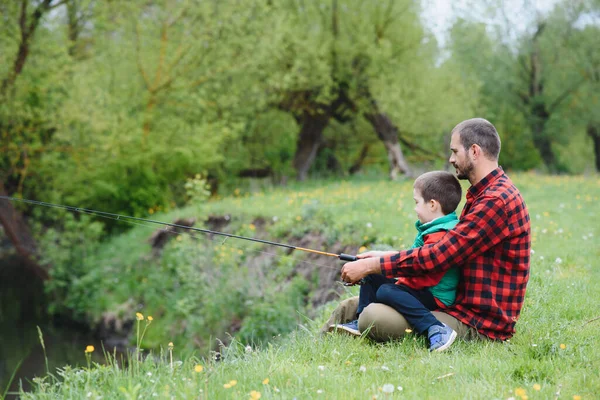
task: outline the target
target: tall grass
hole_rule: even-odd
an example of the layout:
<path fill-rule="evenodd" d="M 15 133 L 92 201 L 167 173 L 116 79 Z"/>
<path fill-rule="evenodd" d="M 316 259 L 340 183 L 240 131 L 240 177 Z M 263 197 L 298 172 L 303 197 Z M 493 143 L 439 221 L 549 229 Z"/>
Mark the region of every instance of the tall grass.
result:
<path fill-rule="evenodd" d="M 457 341 L 447 352 L 430 354 L 423 338 L 411 335 L 399 341 L 384 344 L 338 335 L 319 336 L 318 329 L 336 304 L 332 302 L 313 312 L 311 318 L 296 314 L 299 328 L 290 334 L 276 335 L 268 342 L 258 345 L 235 336 L 219 349 L 219 355 L 189 351 L 189 344 L 169 339 L 169 329 L 159 322 L 170 317 L 167 308 L 146 333 L 159 343 L 157 350 L 144 353 L 144 357 L 131 357 L 125 367 L 116 362 L 113 355 L 106 354 L 106 363 L 80 368 L 65 367 L 59 371 L 60 379 L 50 376 L 38 380 L 34 393 L 22 393 L 24 399 L 101 398 L 189 398 L 212 399 L 264 398 L 301 399 L 309 398 L 346 399 L 387 398 L 526 399 L 594 399 L 600 392 L 600 350 L 598 345 L 600 284 L 598 264 L 600 253 L 600 180 L 596 177 L 549 177 L 521 173 L 512 177 L 523 193 L 532 218 L 533 246 L 530 282 L 516 335 L 504 343 Z M 285 232 L 310 224 L 310 218 L 329 218 L 331 234 L 340 233 L 338 240 L 358 248 L 384 243 L 397 247 L 408 245 L 414 234 L 410 182 L 392 183 L 351 181 L 319 186 L 314 185 L 226 199 L 209 205 L 208 213 L 219 215 L 235 212 L 247 227 L 254 217 L 279 217 L 269 232 L 278 237 L 285 237 Z M 164 217 L 168 220 L 187 211 L 179 210 Z M 278 305 L 265 302 L 260 306 L 277 310 Z M 175 342 L 171 353 L 166 346 L 169 340 Z M 140 340 L 135 344 L 138 351 L 143 345 Z"/>

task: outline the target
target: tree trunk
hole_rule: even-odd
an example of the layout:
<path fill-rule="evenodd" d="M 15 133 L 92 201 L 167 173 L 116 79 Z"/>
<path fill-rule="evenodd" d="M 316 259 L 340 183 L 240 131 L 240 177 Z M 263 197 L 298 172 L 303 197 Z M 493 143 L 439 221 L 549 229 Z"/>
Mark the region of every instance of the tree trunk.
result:
<path fill-rule="evenodd" d="M 410 168 L 403 155 L 398 138 L 398 129 L 386 114 L 380 112 L 377 108 L 373 113 L 365 113 L 365 117 L 372 125 L 378 137 L 383 142 L 387 152 L 390 169 L 389 171 L 389 175 L 392 180 L 397 178 L 399 173 L 403 173 L 407 175 L 411 174 Z"/>
<path fill-rule="evenodd" d="M 595 163 L 596 171 L 600 172 L 600 129 L 596 126 L 589 124 L 587 130 L 588 135 L 592 138 L 595 158 Z"/>
<path fill-rule="evenodd" d="M 8 200 L 0 199 L 0 221 L 6 234 L 11 241 L 17 252 L 26 262 L 27 267 L 42 279 L 48 279 L 48 271 L 40 265 L 37 259 L 37 248 L 36 243 L 30 231 L 18 212 L 14 208 L 12 203 Z M 3 183 L 0 182 L 0 196 L 7 196 Z"/>
<path fill-rule="evenodd" d="M 351 167 L 349 169 L 349 174 L 352 175 L 359 171 L 362 167 L 362 165 L 367 156 L 370 147 L 369 143 L 364 143 L 360 153 L 358 157 Z"/>
<path fill-rule="evenodd" d="M 556 172 L 556 159 L 552 149 L 551 141 L 546 131 L 546 125 L 550 117 L 550 115 L 546 109 L 545 104 L 541 103 L 536 103 L 532 108 L 531 125 L 534 145 L 539 152 L 544 163 L 551 172 Z"/>
<path fill-rule="evenodd" d="M 21 8 L 19 18 L 19 23 L 21 38 L 15 59 L 14 60 L 12 70 L 8 71 L 8 76 L 4 78 L 0 87 L 0 95 L 7 93 L 13 86 L 17 78 L 21 73 L 25 65 L 29 55 L 31 40 L 43 14 L 49 10 L 52 0 L 43 0 L 33 12 L 29 26 L 27 23 L 28 19 L 27 10 L 29 4 L 28 0 L 21 1 Z"/>
<path fill-rule="evenodd" d="M 309 169 L 313 162 L 322 139 L 323 132 L 329 121 L 330 117 L 329 113 L 310 113 L 305 111 L 298 120 L 301 125 L 301 129 L 299 134 L 295 156 L 293 161 L 293 165 L 297 173 L 297 180 L 302 181 L 307 178 Z"/>

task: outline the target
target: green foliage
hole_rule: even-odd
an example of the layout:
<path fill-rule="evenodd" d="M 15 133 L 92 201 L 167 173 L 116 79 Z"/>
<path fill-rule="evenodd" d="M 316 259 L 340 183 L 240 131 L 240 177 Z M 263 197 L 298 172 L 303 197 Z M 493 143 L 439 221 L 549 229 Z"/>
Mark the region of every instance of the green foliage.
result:
<path fill-rule="evenodd" d="M 91 282 L 85 278 L 87 260 L 99 247 L 99 241 L 103 234 L 103 227 L 101 223 L 92 221 L 92 218 L 84 214 L 73 214 L 60 209 L 53 218 L 61 221 L 61 229 L 51 228 L 44 231 L 40 224 L 34 228 L 41 231 L 39 243 L 43 256 L 42 263 L 50 266 L 50 278 L 45 287 L 46 292 L 51 294 L 52 301 L 49 312 L 53 314 L 74 314 L 74 318 L 86 319 L 86 308 L 90 305 L 88 296 L 92 293 Z"/>
<path fill-rule="evenodd" d="M 206 200 L 210 197 L 210 186 L 207 182 L 206 178 L 200 174 L 196 174 L 193 178 L 187 178 L 184 186 L 187 198 L 187 203 L 200 203 Z"/>

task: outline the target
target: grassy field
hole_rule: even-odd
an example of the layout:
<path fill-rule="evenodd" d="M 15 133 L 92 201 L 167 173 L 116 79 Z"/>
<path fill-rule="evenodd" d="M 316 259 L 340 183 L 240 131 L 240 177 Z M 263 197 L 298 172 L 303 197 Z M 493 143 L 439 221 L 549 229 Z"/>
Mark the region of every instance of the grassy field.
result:
<path fill-rule="evenodd" d="M 234 336 L 222 350 L 220 360 L 191 351 L 188 343 L 176 342 L 172 351 L 166 343 L 170 331 L 160 320 L 171 321 L 168 308 L 158 313 L 155 303 L 145 301 L 149 308 L 140 312 L 155 315 L 151 323 L 146 319 L 136 322 L 147 338 L 154 338 L 152 356 L 139 363 L 133 357 L 128 367 L 122 368 L 108 355 L 107 361 L 80 368 L 66 367 L 59 373 L 36 379 L 37 387 L 33 393 L 22 393 L 24 399 L 90 398 L 95 399 L 181 398 L 220 399 L 265 398 L 300 399 L 442 398 L 463 399 L 594 399 L 600 392 L 600 348 L 598 344 L 600 283 L 598 260 L 600 256 L 600 177 L 551 177 L 532 174 L 513 174 L 512 178 L 520 189 L 528 205 L 532 221 L 533 238 L 531 276 L 524 306 L 515 337 L 505 343 L 456 342 L 446 353 L 430 354 L 422 337 L 410 336 L 401 341 L 383 344 L 337 335 L 319 336 L 318 329 L 336 303 L 329 303 L 313 313 L 314 317 L 296 316 L 296 330 L 290 334 L 275 335 L 270 342 L 255 346 Z M 401 248 L 409 245 L 414 237 L 412 183 L 362 180 L 310 183 L 254 194 L 238 193 L 234 196 L 209 203 L 203 211 L 211 215 L 233 215 L 238 223 L 237 232 L 251 234 L 257 229 L 252 222 L 258 217 L 272 222 L 267 232 L 275 239 L 288 237 L 289 232 L 300 234 L 317 229 L 327 232 L 321 250 L 340 242 L 358 251 L 380 244 Z M 114 252 L 125 251 L 132 237 L 140 234 L 135 230 L 112 244 Z M 156 217 L 170 222 L 177 216 L 188 216 L 191 210 L 176 210 Z M 259 251 L 240 243 L 222 244 L 244 252 Z M 223 263 L 236 262 L 223 252 L 217 252 Z M 340 267 L 335 261 L 324 260 L 320 263 Z M 136 345 L 139 349 L 139 335 L 135 335 Z"/>

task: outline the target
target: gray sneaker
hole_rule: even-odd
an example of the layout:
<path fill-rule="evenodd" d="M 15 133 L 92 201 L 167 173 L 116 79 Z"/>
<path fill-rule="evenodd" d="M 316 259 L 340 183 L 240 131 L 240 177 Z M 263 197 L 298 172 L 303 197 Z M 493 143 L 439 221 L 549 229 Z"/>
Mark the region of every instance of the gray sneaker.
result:
<path fill-rule="evenodd" d="M 331 325 L 329 329 L 330 332 L 340 331 L 348 333 L 355 336 L 361 336 L 361 334 L 358 328 L 358 320 L 356 320 L 343 324 L 339 324 Z"/>
<path fill-rule="evenodd" d="M 430 344 L 429 351 L 435 351 L 440 352 L 445 350 L 456 340 L 457 334 L 454 330 L 445 324 L 443 326 L 435 325 L 431 326 L 428 330 L 428 337 Z"/>

